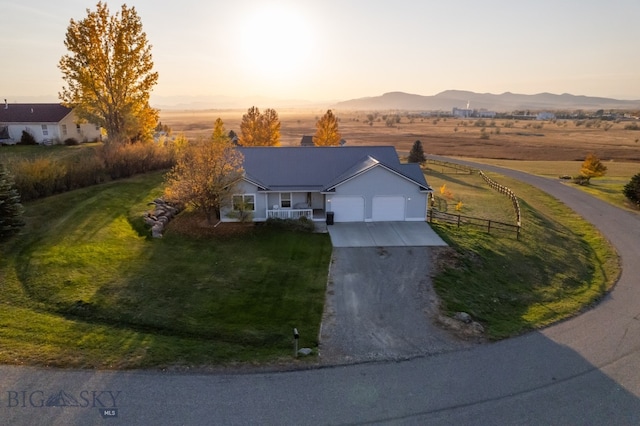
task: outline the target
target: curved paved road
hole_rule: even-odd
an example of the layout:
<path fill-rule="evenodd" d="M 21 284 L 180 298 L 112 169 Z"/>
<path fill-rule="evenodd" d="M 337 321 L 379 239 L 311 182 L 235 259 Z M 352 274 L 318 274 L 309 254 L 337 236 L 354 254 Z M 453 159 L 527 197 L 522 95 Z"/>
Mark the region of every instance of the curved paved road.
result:
<path fill-rule="evenodd" d="M 640 217 L 613 207 L 559 182 L 493 167 L 482 166 L 533 184 L 561 199 L 587 219 L 597 225 L 616 247 L 622 257 L 623 272 L 615 289 L 598 307 L 580 316 L 544 330 L 509 340 L 465 350 L 400 362 L 373 363 L 293 372 L 214 375 L 131 372 L 53 371 L 42 369 L 0 367 L 0 424 L 125 424 L 129 425 L 168 424 L 407 424 L 467 424 L 494 425 L 515 424 L 638 425 L 640 419 Z M 46 400 L 53 395 L 52 402 L 67 407 L 45 407 Z"/>

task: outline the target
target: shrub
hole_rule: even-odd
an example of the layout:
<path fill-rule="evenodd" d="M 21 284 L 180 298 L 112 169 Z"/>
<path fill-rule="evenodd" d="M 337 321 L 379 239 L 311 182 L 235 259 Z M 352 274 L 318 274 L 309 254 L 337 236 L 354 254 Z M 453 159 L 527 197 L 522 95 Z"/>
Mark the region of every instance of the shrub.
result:
<path fill-rule="evenodd" d="M 23 129 L 20 142 L 17 144 L 24 145 L 37 145 L 37 143 L 33 135 L 27 131 Z"/>
<path fill-rule="evenodd" d="M 315 230 L 315 226 L 313 222 L 305 217 L 302 217 L 298 219 L 288 219 L 270 218 L 265 222 L 266 226 L 272 227 L 274 228 L 287 230 L 301 232 L 312 232 Z"/>
<path fill-rule="evenodd" d="M 68 138 L 64 140 L 64 145 L 69 146 L 74 146 L 79 145 L 79 142 L 74 138 Z"/>
<path fill-rule="evenodd" d="M 635 123 L 631 123 L 624 126 L 624 130 L 640 130 L 640 126 L 638 126 L 638 124 L 634 122 Z"/>

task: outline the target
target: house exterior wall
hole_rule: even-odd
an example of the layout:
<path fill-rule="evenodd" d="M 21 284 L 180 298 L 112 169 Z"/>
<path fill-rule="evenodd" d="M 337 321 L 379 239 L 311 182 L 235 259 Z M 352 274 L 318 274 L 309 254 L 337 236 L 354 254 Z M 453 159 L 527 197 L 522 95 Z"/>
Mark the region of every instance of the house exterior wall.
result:
<path fill-rule="evenodd" d="M 419 187 L 414 183 L 380 166 L 372 169 L 336 187 L 335 194 L 326 194 L 326 210 L 331 212 L 330 199 L 334 196 L 363 196 L 365 201 L 364 210 L 364 215 L 365 221 L 372 221 L 372 206 L 374 196 L 394 196 L 401 195 L 405 197 L 405 220 L 412 221 L 426 220 L 427 198 L 427 193 L 420 192 Z"/>
<path fill-rule="evenodd" d="M 251 194 L 255 196 L 255 209 L 253 213 L 253 221 L 265 221 L 267 216 L 267 194 L 263 192 L 259 192 L 257 186 L 243 180 L 237 187 L 233 194 L 245 194 L 243 195 Z M 229 201 L 229 205 L 225 207 L 221 208 L 221 222 L 233 222 L 237 221 L 236 218 L 228 217 L 232 210 L 231 201 Z"/>
<path fill-rule="evenodd" d="M 76 116 L 72 111 L 58 123 L 48 122 L 41 122 L 7 123 L 10 140 L 3 141 L 6 143 L 17 143 L 21 141 L 23 131 L 30 133 L 39 144 L 49 141 L 55 144 L 63 143 L 66 138 L 74 138 L 80 142 L 94 141 L 101 139 L 101 130 L 94 125 L 89 123 L 76 124 Z M 43 127 L 46 126 L 46 135 Z"/>
<path fill-rule="evenodd" d="M 101 130 L 95 124 L 87 123 L 82 123 L 78 126 L 76 122 L 77 118 L 73 112 L 60 121 L 58 126 L 59 130 L 59 138 L 61 142 L 68 138 L 73 138 L 81 142 L 95 141 L 101 139 Z M 66 134 L 65 134 L 63 125 L 66 125 Z"/>

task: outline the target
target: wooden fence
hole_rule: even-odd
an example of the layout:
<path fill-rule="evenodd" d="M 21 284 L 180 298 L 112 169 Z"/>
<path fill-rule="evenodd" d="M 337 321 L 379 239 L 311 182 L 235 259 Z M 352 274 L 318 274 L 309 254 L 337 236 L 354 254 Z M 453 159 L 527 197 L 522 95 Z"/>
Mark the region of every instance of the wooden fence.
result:
<path fill-rule="evenodd" d="M 521 212 L 518 199 L 511 189 L 502 185 L 497 183 L 487 176 L 485 175 L 483 171 L 479 171 L 479 173 L 488 185 L 493 189 L 503 194 L 507 195 L 511 199 L 514 210 L 516 216 L 516 220 L 517 226 L 521 226 Z"/>
<path fill-rule="evenodd" d="M 519 239 L 521 227 L 521 211 L 518 199 L 512 190 L 494 181 L 483 173 L 483 171 L 465 165 L 432 159 L 427 159 L 426 163 L 435 165 L 441 167 L 443 174 L 445 167 L 455 169 L 456 173 L 461 172 L 467 174 L 471 174 L 477 172 L 490 187 L 498 192 L 508 196 L 511 200 L 516 218 L 516 225 L 491 220 L 448 213 L 432 208 L 428 210 L 428 221 L 431 222 L 435 220 L 450 223 L 454 223 L 459 227 L 462 225 L 470 225 L 485 229 L 490 233 L 493 231 L 498 231 L 516 233 L 516 238 Z M 435 199 L 431 193 L 431 205 L 434 206 Z"/>
<path fill-rule="evenodd" d="M 515 233 L 518 240 L 519 240 L 521 226 L 485 219 L 478 218 L 456 214 L 447 213 L 432 209 L 431 208 L 428 212 L 427 218 L 430 223 L 436 221 L 454 224 L 458 227 L 464 225 L 473 226 L 485 230 L 489 233 L 496 232 L 500 232 Z"/>

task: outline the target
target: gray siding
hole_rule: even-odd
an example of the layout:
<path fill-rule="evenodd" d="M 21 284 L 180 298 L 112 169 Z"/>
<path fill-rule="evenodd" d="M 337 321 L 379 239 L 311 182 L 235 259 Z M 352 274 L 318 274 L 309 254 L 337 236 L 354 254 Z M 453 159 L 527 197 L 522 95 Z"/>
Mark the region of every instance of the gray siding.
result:
<path fill-rule="evenodd" d="M 255 195 L 255 210 L 253 214 L 254 221 L 262 221 L 266 220 L 267 200 L 267 194 L 258 192 L 258 188 L 254 185 L 243 180 L 237 187 L 234 193 L 237 194 L 251 194 Z M 231 211 L 231 204 L 229 206 L 221 210 L 221 220 L 224 222 L 232 222 L 237 220 L 226 215 Z"/>
<path fill-rule="evenodd" d="M 344 196 L 363 196 L 365 200 L 365 221 L 372 221 L 372 201 L 374 196 L 397 196 L 401 195 L 405 197 L 406 207 L 405 212 L 406 220 L 426 220 L 427 194 L 419 191 L 419 187 L 414 183 L 380 166 L 378 166 L 336 187 L 335 195 Z M 327 199 L 331 199 L 331 195 L 327 195 Z"/>

